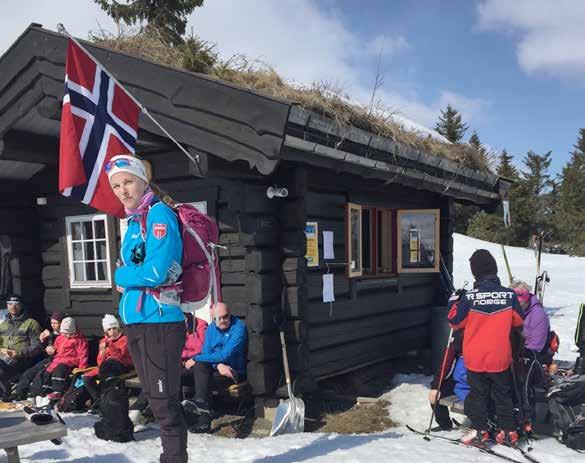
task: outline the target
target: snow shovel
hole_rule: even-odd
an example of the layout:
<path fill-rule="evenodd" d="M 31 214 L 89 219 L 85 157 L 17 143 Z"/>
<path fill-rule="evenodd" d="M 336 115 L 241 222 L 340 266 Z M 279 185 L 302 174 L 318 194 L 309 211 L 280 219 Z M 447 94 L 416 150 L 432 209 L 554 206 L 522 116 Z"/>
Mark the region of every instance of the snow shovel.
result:
<path fill-rule="evenodd" d="M 282 400 L 277 408 L 271 431 L 270 436 L 274 436 L 284 434 L 303 432 L 304 428 L 305 405 L 302 399 L 294 397 L 292 390 L 289 367 L 284 333 L 281 329 L 280 335 L 283 357 L 283 361 L 287 386 L 289 398 L 288 400 Z"/>

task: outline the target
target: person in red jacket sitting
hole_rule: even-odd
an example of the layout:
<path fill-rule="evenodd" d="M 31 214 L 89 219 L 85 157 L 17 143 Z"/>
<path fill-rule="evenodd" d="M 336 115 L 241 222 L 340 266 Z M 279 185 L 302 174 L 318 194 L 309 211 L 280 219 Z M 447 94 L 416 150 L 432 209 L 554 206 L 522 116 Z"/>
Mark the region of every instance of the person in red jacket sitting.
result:
<path fill-rule="evenodd" d="M 97 384 L 98 380 L 105 381 L 109 378 L 121 375 L 130 371 L 133 366 L 132 359 L 128 350 L 127 343 L 127 336 L 122 334 L 119 322 L 115 316 L 107 313 L 102 320 L 102 325 L 105 335 L 100 341 L 97 359 L 97 366 L 84 374 L 82 377 L 84 385 L 92 399 L 92 410 L 97 410 L 99 403 L 99 390 Z"/>
<path fill-rule="evenodd" d="M 497 275 L 497 264 L 491 253 L 483 248 L 474 252 L 470 259 L 471 271 L 475 279 L 474 289 L 459 295 L 453 295 L 450 301 L 449 323 L 454 330 L 465 328 L 465 335 L 463 339 L 463 355 L 467 369 L 467 381 L 471 389 L 465 401 L 465 413 L 471 420 L 473 431 L 461 439 L 466 444 L 484 447 L 490 439 L 488 428 L 488 406 L 493 401 L 500 431 L 496 435 L 496 442 L 515 445 L 518 440 L 514 411 L 511 374 L 512 352 L 510 337 L 512 330 L 522 328 L 524 314 L 514 290 L 502 286 Z"/>
<path fill-rule="evenodd" d="M 59 401 L 69 384 L 71 371 L 75 368 L 85 369 L 88 365 L 88 344 L 87 340 L 83 334 L 77 330 L 75 319 L 67 317 L 62 320 L 60 328 L 60 333 L 55 340 L 54 345 L 47 347 L 47 353 L 54 356 L 51 362 L 44 370 L 39 372 L 33 381 L 31 388 L 32 395 L 37 395 L 41 393 L 43 389 L 48 389 L 54 391 L 46 395 L 50 401 Z"/>
<path fill-rule="evenodd" d="M 186 337 L 186 341 L 182 353 L 182 367 L 181 376 L 184 381 L 185 385 L 193 385 L 193 370 L 187 369 L 185 367 L 185 363 L 191 359 L 192 357 L 201 353 L 208 325 L 206 321 L 196 317 L 190 313 L 185 313 Z"/>

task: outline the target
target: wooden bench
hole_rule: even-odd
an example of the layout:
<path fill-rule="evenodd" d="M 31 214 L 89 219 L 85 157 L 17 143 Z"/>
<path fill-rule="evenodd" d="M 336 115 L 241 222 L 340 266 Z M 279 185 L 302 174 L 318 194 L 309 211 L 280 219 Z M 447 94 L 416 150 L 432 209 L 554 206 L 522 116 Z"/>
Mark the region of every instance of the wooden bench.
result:
<path fill-rule="evenodd" d="M 0 412 L 0 447 L 6 451 L 8 458 L 8 463 L 16 463 L 20 462 L 18 446 L 31 444 L 48 440 L 59 439 L 67 435 L 67 427 L 58 421 L 43 425 L 32 424 L 21 411 L 15 411 L 13 412 Z"/>
<path fill-rule="evenodd" d="M 448 407 L 450 411 L 461 414 L 465 414 L 464 411 L 464 402 L 459 399 L 456 395 L 446 397 L 442 397 L 439 401 L 439 405 L 443 405 Z"/>

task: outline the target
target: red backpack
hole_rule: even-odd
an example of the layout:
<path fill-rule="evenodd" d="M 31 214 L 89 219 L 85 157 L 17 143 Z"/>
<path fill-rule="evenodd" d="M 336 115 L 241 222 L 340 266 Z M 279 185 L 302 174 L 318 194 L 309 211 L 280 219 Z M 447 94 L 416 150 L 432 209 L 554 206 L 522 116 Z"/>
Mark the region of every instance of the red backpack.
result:
<path fill-rule="evenodd" d="M 199 303 L 211 296 L 211 303 L 221 301 L 221 291 L 219 265 L 215 253 L 215 248 L 219 241 L 219 233 L 217 225 L 214 220 L 201 212 L 193 206 L 188 204 L 181 204 L 173 207 L 178 216 L 181 227 L 181 232 L 183 244 L 182 271 L 182 288 L 181 303 Z"/>

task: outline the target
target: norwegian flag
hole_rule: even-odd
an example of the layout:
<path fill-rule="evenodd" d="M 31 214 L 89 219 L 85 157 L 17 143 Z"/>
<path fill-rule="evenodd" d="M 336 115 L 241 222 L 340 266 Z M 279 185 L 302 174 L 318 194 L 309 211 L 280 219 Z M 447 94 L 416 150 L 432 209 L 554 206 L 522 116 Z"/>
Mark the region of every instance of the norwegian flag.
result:
<path fill-rule="evenodd" d="M 97 209 L 119 217 L 124 217 L 123 207 L 110 188 L 104 166 L 114 155 L 135 152 L 140 109 L 121 86 L 80 47 L 70 39 L 67 51 L 65 86 L 65 95 L 63 101 L 60 138 L 59 189 L 63 195 L 76 199 Z"/>

